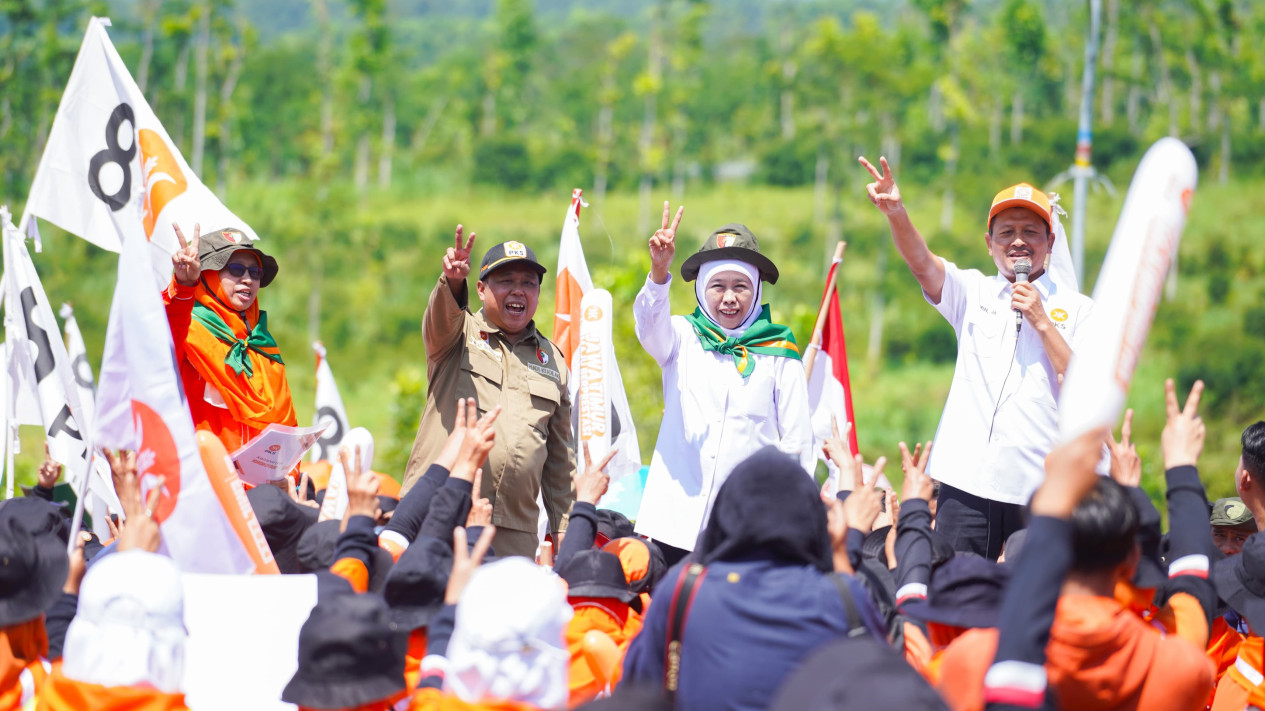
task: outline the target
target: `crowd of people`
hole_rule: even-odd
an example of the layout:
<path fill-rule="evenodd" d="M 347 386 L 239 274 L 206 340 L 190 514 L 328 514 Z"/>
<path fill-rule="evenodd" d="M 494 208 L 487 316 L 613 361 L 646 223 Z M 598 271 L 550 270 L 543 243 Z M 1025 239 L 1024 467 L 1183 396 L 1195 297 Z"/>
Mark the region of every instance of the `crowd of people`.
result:
<path fill-rule="evenodd" d="M 820 449 L 838 471 L 837 484 L 819 487 L 801 349 L 760 297 L 779 272 L 745 224 L 723 225 L 683 263 L 679 276 L 696 283 L 694 312 L 674 317 L 667 294 L 683 211 L 665 203 L 661 226 L 648 241 L 652 268 L 634 306 L 637 338 L 663 370 L 664 418 L 637 519 L 602 508 L 611 456 L 576 450 L 567 364 L 533 322 L 545 269 L 528 246 L 511 240 L 486 250 L 475 287 L 483 308 L 472 313 L 467 283 L 476 236 L 459 226 L 422 320 L 429 379 L 426 407 L 398 497 L 353 448 L 341 451 L 347 502 L 342 520 L 317 521 L 326 491 L 297 474 L 246 492 L 280 573 L 314 575 L 318 599 L 298 636 L 297 668 L 279 699 L 302 709 L 369 711 L 499 709 L 1142 709 L 1238 711 L 1265 707 L 1265 538 L 1265 421 L 1245 428 L 1235 484 L 1240 496 L 1209 503 L 1197 468 L 1207 432 L 1199 414 L 1201 381 L 1183 399 L 1167 381 L 1165 421 L 1160 447 L 1166 484 L 1163 512 L 1140 487 L 1142 467 L 1127 411 L 1118 438 L 1104 425 L 1057 444 L 1058 389 L 1094 306 L 1063 277 L 1056 204 L 1029 184 L 1010 186 L 992 201 L 984 237 L 997 273 L 962 269 L 932 253 L 911 222 L 887 161 L 862 162 L 875 180 L 866 188 L 923 292 L 957 332 L 960 356 L 935 443 L 900 444 L 900 493 L 882 489 L 884 458 L 869 466 L 838 431 Z M 123 515 L 111 519 L 109 540 L 71 528 L 69 513 L 51 494 L 62 468 L 49 459 L 30 495 L 0 503 L 0 709 L 184 709 L 185 627 L 180 569 L 165 555 L 154 509 L 161 484 L 141 481 L 134 452 L 107 452 Z M 284 364 L 257 296 L 278 274 L 277 262 L 229 227 L 182 242 L 165 296 L 179 370 L 194 424 L 234 449 L 272 423 L 295 424 Z M 543 513 L 550 541 L 542 546 L 536 527 Z"/>

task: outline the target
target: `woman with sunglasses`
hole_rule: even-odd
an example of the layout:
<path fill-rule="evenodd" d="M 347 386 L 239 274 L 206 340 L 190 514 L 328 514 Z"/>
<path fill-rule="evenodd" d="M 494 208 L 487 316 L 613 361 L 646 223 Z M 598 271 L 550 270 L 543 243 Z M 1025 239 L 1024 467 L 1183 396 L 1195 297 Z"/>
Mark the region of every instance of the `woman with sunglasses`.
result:
<path fill-rule="evenodd" d="M 196 428 L 216 435 L 231 453 L 260 433 L 270 423 L 297 425 L 296 417 L 279 347 L 267 329 L 267 314 L 258 307 L 258 290 L 269 285 L 279 272 L 276 260 L 259 249 L 239 230 L 226 228 L 201 236 L 197 224 L 188 243 L 179 226 L 173 226 L 182 247 L 173 255 L 173 280 L 163 294 L 184 389 Z"/>

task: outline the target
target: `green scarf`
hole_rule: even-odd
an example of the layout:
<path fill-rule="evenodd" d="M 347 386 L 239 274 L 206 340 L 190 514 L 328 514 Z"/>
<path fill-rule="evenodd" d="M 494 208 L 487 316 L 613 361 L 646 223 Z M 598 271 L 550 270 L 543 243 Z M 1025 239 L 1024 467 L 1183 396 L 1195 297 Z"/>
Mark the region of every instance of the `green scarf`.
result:
<path fill-rule="evenodd" d="M 239 339 L 220 315 L 210 308 L 200 303 L 195 303 L 192 310 L 193 319 L 203 326 L 217 339 L 230 347 L 224 362 L 240 376 L 244 373 L 248 379 L 253 376 L 253 370 L 247 350 L 253 350 L 263 356 L 280 364 L 284 364 L 279 352 L 279 346 L 268 330 L 266 312 L 260 311 L 258 324 L 252 329 L 246 339 Z"/>
<path fill-rule="evenodd" d="M 792 332 L 789 327 L 771 322 L 769 306 L 765 304 L 756 320 L 737 338 L 726 337 L 719 327 L 706 316 L 701 308 L 696 307 L 695 312 L 685 317 L 691 324 L 704 350 L 733 355 L 737 369 L 744 378 L 749 376 L 754 368 L 754 361 L 748 356 L 753 353 L 779 356 L 799 359 L 800 355 Z"/>

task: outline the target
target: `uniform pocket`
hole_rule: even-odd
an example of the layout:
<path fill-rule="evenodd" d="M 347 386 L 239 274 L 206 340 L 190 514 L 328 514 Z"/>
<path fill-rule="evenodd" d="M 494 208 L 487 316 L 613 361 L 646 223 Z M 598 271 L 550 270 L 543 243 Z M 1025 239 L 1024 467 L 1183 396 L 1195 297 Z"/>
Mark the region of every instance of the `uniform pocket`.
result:
<path fill-rule="evenodd" d="M 532 425 L 542 437 L 547 438 L 550 419 L 558 409 L 561 399 L 560 385 L 551 381 L 531 377 L 528 381 L 528 388 L 530 393 L 532 410 L 530 418 Z"/>
<path fill-rule="evenodd" d="M 486 412 L 502 400 L 501 393 L 503 374 L 502 366 L 492 358 L 479 353 L 467 352 L 461 366 L 461 381 L 458 385 L 457 394 L 459 398 L 475 397 L 480 414 Z"/>

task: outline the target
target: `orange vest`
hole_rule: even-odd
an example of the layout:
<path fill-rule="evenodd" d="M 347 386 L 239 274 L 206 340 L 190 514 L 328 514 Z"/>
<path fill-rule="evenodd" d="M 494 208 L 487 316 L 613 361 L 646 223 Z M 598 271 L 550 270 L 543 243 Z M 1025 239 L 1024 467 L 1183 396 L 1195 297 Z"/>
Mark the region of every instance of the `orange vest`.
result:
<path fill-rule="evenodd" d="M 500 699 L 496 700 L 486 700 L 475 703 L 468 703 L 455 696 L 446 694 L 438 689 L 427 687 L 416 692 L 409 707 L 409 711 L 539 711 L 536 707 L 524 702 Z"/>
<path fill-rule="evenodd" d="M 37 711 L 81 711 L 89 709 L 96 711 L 184 711 L 188 709 L 183 693 L 168 694 L 151 688 L 133 687 L 108 687 L 76 681 L 65 677 L 58 663 L 39 693 Z"/>
<path fill-rule="evenodd" d="M 570 674 L 570 708 L 595 698 L 606 689 L 606 685 L 596 678 L 583 652 L 583 641 L 586 633 L 593 630 L 601 631 L 609 636 L 619 650 L 621 659 L 631 641 L 642 628 L 643 621 L 628 605 L 613 599 L 576 597 L 571 599 L 574 615 L 565 632 L 565 637 L 571 657 Z M 622 660 L 609 683 L 612 689 L 618 682 L 622 672 Z"/>

